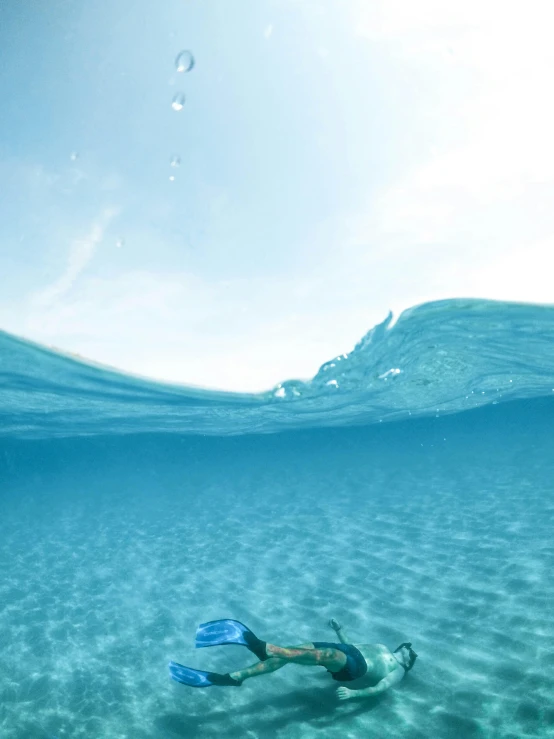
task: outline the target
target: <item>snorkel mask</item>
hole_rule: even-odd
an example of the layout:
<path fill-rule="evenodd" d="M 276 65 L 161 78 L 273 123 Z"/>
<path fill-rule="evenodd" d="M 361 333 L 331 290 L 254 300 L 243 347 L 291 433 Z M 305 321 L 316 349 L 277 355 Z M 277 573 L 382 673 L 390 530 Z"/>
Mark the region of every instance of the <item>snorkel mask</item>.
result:
<path fill-rule="evenodd" d="M 406 672 L 410 671 L 415 663 L 418 656 L 412 648 L 412 643 L 403 643 L 395 649 L 392 653 L 396 653 L 400 651 L 404 648 L 408 649 L 409 655 L 409 666 L 402 665 Z"/>

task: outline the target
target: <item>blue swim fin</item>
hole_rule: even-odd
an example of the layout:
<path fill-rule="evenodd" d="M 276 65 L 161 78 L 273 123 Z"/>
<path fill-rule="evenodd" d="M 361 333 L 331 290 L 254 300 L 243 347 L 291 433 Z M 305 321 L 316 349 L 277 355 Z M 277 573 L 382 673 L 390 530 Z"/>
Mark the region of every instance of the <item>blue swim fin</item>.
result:
<path fill-rule="evenodd" d="M 179 664 L 172 661 L 169 664 L 170 677 L 177 682 L 191 687 L 200 688 L 215 686 L 240 686 L 242 683 L 230 676 L 230 674 L 222 674 L 197 670 Z"/>
<path fill-rule="evenodd" d="M 250 629 L 240 622 L 232 619 L 223 619 L 204 623 L 199 626 L 196 633 L 196 647 L 199 648 L 221 645 L 225 645 L 236 644 L 245 646 L 258 657 L 259 661 L 265 661 L 268 657 L 266 650 L 266 643 L 256 637 Z"/>

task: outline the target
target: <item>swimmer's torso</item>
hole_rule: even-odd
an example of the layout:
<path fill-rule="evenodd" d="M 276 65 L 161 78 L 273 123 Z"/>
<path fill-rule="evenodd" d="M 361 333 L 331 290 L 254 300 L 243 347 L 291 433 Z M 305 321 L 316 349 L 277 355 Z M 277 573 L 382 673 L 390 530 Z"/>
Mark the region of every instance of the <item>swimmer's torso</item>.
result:
<path fill-rule="evenodd" d="M 355 646 L 362 654 L 367 663 L 368 669 L 366 675 L 361 679 L 371 685 L 375 684 L 397 669 L 404 670 L 401 666 L 391 652 L 385 645 L 379 644 L 356 644 Z"/>

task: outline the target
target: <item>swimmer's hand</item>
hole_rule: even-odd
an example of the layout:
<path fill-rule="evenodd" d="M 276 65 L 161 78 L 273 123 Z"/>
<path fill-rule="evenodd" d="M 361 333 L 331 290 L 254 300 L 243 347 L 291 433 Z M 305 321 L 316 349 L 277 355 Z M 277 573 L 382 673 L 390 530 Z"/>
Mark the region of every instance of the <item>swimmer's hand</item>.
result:
<path fill-rule="evenodd" d="M 342 629 L 342 626 L 333 618 L 331 618 L 328 623 L 331 628 L 336 632 L 338 638 L 341 643 L 348 643 L 348 639 L 347 636 Z"/>
<path fill-rule="evenodd" d="M 355 691 L 354 691 L 342 686 L 337 689 L 337 696 L 339 700 L 344 701 L 350 699 L 354 697 Z"/>

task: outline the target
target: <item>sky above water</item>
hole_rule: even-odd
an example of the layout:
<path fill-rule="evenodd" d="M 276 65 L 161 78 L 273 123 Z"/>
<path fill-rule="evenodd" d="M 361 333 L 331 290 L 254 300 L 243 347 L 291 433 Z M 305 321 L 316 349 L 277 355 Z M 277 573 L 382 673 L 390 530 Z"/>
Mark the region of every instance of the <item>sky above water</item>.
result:
<path fill-rule="evenodd" d="M 518 6 L 488 0 L 174 0 L 163 3 L 97 0 L 8 1 L 0 4 L 0 329 L 135 373 L 171 381 L 235 390 L 262 390 L 291 377 L 309 378 L 329 358 L 352 349 L 361 336 L 388 313 L 430 300 L 461 296 L 553 303 L 554 223 L 554 113 L 550 93 L 554 53 L 549 2 L 533 1 Z M 177 57 L 185 49 L 195 58 L 191 71 L 178 71 Z"/>

